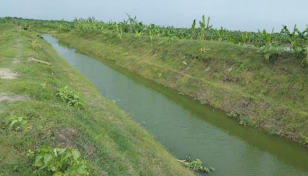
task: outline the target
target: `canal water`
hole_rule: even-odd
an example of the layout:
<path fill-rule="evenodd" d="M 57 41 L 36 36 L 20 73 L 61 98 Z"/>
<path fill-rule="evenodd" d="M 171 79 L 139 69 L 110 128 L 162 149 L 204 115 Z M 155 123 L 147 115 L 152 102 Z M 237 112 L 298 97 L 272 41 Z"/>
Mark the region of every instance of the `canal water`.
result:
<path fill-rule="evenodd" d="M 234 120 L 228 118 L 224 112 L 209 106 L 202 105 L 188 97 L 180 95 L 174 91 L 159 85 L 107 62 L 102 62 L 88 56 L 76 53 L 74 49 L 59 44 L 58 40 L 47 34 L 42 36 L 54 49 L 57 53 L 95 85 L 102 95 L 112 100 L 116 101 L 117 105 L 128 114 L 145 129 L 168 150 L 171 154 L 180 159 L 190 156 L 200 159 L 206 166 L 215 168 L 216 172 L 210 174 L 217 176 L 308 176 L 308 150 L 301 147 L 293 143 L 257 130 L 241 126 Z"/>

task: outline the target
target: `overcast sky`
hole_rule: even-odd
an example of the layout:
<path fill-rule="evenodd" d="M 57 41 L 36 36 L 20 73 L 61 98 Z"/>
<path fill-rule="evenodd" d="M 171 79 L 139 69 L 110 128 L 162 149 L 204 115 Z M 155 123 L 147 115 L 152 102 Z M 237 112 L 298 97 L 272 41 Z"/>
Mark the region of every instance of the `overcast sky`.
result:
<path fill-rule="evenodd" d="M 126 13 L 132 16 L 137 16 L 137 19 L 147 24 L 152 23 L 162 25 L 172 25 L 176 27 L 189 27 L 194 19 L 199 20 L 203 14 L 211 17 L 211 24 L 216 28 L 222 27 L 233 30 L 242 30 L 255 31 L 259 29 L 265 29 L 270 30 L 275 27 L 276 31 L 281 29 L 282 24 L 293 27 L 296 23 L 301 30 L 305 29 L 308 22 L 308 0 L 0 0 L 0 17 L 9 16 L 42 19 L 60 19 L 71 20 L 77 17 L 86 17 L 93 16 L 97 19 L 108 21 L 121 21 L 127 18 Z"/>

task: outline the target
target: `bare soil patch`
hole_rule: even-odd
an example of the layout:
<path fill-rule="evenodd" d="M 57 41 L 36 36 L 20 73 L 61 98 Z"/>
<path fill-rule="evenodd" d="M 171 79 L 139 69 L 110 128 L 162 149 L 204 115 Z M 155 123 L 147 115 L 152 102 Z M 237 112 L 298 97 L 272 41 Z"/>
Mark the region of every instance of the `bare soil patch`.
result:
<path fill-rule="evenodd" d="M 22 95 L 12 95 L 4 94 L 0 94 L 0 103 L 7 102 L 12 102 L 21 101 L 28 100 L 29 98 L 28 96 Z"/>
<path fill-rule="evenodd" d="M 62 130 L 61 130 L 58 136 L 58 141 L 63 144 L 65 145 L 63 146 L 75 146 L 75 143 L 74 143 L 77 133 L 75 129 L 73 128 L 66 128 Z"/>
<path fill-rule="evenodd" d="M 0 68 L 0 79 L 17 79 L 15 78 L 19 75 L 18 74 L 14 72 L 7 68 Z"/>
<path fill-rule="evenodd" d="M 19 59 L 15 58 L 14 57 L 12 62 L 13 64 L 17 64 L 21 61 Z"/>

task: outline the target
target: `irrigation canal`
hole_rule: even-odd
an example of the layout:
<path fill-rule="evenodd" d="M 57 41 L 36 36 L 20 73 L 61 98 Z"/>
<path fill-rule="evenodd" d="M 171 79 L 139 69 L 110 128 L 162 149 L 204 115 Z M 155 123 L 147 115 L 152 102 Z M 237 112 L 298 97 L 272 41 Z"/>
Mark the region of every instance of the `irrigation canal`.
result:
<path fill-rule="evenodd" d="M 60 45 L 57 39 L 47 34 L 43 36 L 46 41 L 51 44 L 55 51 L 76 69 L 94 84 L 101 94 L 110 99 L 116 101 L 117 105 L 121 108 L 153 136 L 157 140 L 172 154 L 179 159 L 183 159 L 187 156 L 191 156 L 199 159 L 204 162 L 206 166 L 215 168 L 216 172 L 210 175 L 223 176 L 308 176 L 308 150 L 301 147 L 293 143 L 265 133 L 255 129 L 251 129 L 240 125 L 234 120 L 228 118 L 225 113 L 209 106 L 202 105 L 188 97 L 180 95 L 174 91 L 152 82 L 107 62 L 102 62 L 82 54 L 76 53 L 74 49 Z"/>

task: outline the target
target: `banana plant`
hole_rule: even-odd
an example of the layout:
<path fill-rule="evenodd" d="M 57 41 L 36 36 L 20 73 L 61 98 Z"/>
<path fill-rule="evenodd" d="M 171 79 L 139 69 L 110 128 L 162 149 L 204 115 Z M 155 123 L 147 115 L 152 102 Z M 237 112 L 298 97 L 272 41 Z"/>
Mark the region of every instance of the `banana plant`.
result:
<path fill-rule="evenodd" d="M 303 48 L 305 47 L 301 46 L 300 40 L 298 36 L 298 35 L 295 34 L 299 31 L 296 26 L 295 24 L 292 34 L 288 29 L 287 26 L 283 26 L 283 31 L 288 37 L 288 41 L 287 41 L 290 47 L 294 52 L 298 54 L 303 53 L 305 49 Z"/>
<path fill-rule="evenodd" d="M 303 59 L 301 64 L 303 65 L 301 66 L 307 67 L 308 65 L 308 27 L 307 25 L 306 31 L 307 35 L 306 33 L 306 45 L 305 50 L 306 54 L 306 58 Z"/>
<path fill-rule="evenodd" d="M 215 33 L 218 38 L 218 41 L 222 41 L 225 35 L 225 31 L 221 26 L 221 28 L 219 31 L 216 27 L 215 32 Z"/>
<path fill-rule="evenodd" d="M 123 33 L 122 28 L 119 27 L 117 23 L 114 23 L 114 30 L 116 31 L 117 35 L 118 38 L 121 39 L 122 39 L 122 37 Z"/>
<path fill-rule="evenodd" d="M 159 38 L 161 33 L 160 32 L 161 28 L 157 26 L 156 26 L 154 30 L 156 35 L 157 35 Z"/>
<path fill-rule="evenodd" d="M 248 38 L 248 34 L 249 33 L 245 32 L 243 33 L 242 34 L 241 39 L 241 43 L 244 44 L 246 44 Z"/>
<path fill-rule="evenodd" d="M 194 19 L 191 27 L 191 39 L 194 39 L 195 34 L 196 20 L 197 19 Z"/>
<path fill-rule="evenodd" d="M 308 24 L 305 31 L 306 31 L 305 34 L 306 32 L 306 37 L 305 40 L 306 38 L 306 43 L 308 43 Z"/>
<path fill-rule="evenodd" d="M 136 20 L 136 17 L 132 17 L 127 14 L 128 19 L 121 22 L 117 23 L 111 21 L 107 22 L 99 21 L 93 17 L 82 19 L 74 19 L 74 22 L 58 21 L 24 20 L 17 18 L 0 18 L 0 23 L 9 23 L 27 27 L 31 26 L 32 28 L 39 26 L 47 27 L 58 30 L 60 32 L 67 31 L 73 28 L 84 33 L 96 33 L 98 34 L 113 33 L 120 39 L 122 39 L 124 33 L 130 33 L 136 36 L 145 36 L 150 37 L 151 42 L 156 37 L 164 37 L 169 39 L 160 41 L 170 41 L 173 39 L 190 39 L 197 40 L 216 39 L 219 41 L 226 40 L 238 44 L 252 43 L 256 46 L 260 47 L 260 51 L 264 53 L 265 60 L 268 61 L 273 53 L 279 51 L 278 46 L 287 45 L 290 47 L 291 51 L 297 54 L 303 54 L 308 55 L 308 25 L 305 31 L 299 31 L 296 25 L 291 33 L 286 26 L 283 26 L 283 30 L 278 33 L 267 33 L 266 30 L 257 33 L 253 32 L 229 31 L 223 28 L 213 29 L 210 23 L 210 17 L 206 18 L 204 14 L 199 22 L 200 27 L 196 26 L 197 21 L 193 20 L 191 28 L 175 28 L 171 26 L 164 27 L 153 25 L 155 24 L 146 25 Z M 308 66 L 308 56 L 301 63 Z"/>
<path fill-rule="evenodd" d="M 145 34 L 141 31 L 137 31 L 136 29 L 135 34 L 137 36 L 141 36 Z"/>
<path fill-rule="evenodd" d="M 199 21 L 199 24 L 201 29 L 201 33 L 200 40 L 205 40 L 205 34 L 207 30 L 211 28 L 210 24 L 209 26 L 210 21 L 210 17 L 209 16 L 206 22 L 205 17 L 203 14 L 202 19 L 202 21 Z"/>
<path fill-rule="evenodd" d="M 235 37 L 233 37 L 231 33 L 230 33 L 226 35 L 226 38 L 228 42 L 233 42 L 231 43 L 237 44 L 238 43 Z"/>
<path fill-rule="evenodd" d="M 136 15 L 133 19 L 129 14 L 127 14 L 129 22 L 130 30 L 129 29 L 130 33 L 131 33 L 135 32 L 133 30 L 133 28 L 135 24 L 137 16 L 136 18 Z"/>
<path fill-rule="evenodd" d="M 276 37 L 272 37 L 274 36 L 266 32 L 265 28 L 262 32 L 258 31 L 259 32 L 259 36 L 264 44 L 260 49 L 261 52 L 264 53 L 266 63 L 267 62 L 269 62 L 270 58 L 270 57 L 273 53 L 274 51 L 274 47 L 275 47 L 279 44 L 274 40 L 279 37 L 281 33 L 279 33 Z"/>

